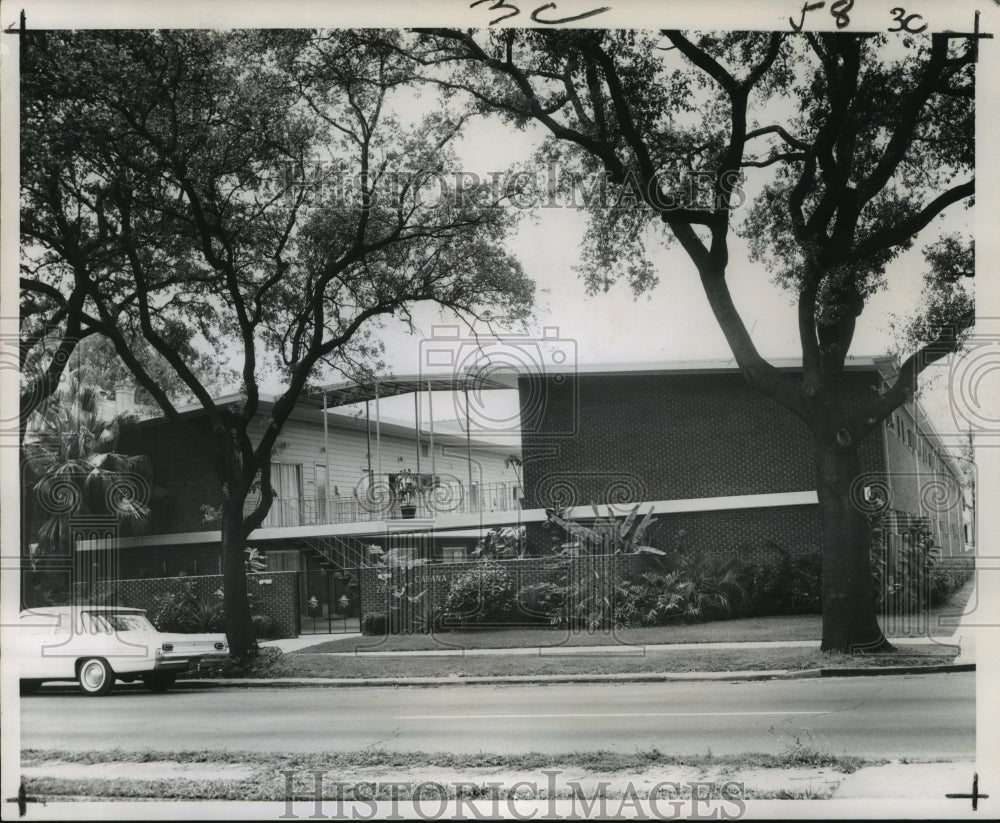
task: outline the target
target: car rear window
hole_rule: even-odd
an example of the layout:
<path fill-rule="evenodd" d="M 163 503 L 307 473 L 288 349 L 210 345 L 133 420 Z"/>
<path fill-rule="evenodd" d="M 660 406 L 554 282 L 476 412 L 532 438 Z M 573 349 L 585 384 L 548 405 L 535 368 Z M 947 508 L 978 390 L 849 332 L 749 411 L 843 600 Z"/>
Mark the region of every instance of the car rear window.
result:
<path fill-rule="evenodd" d="M 101 631 L 109 633 L 120 631 L 155 631 L 145 615 L 128 613 L 94 613 L 88 613 L 94 631 Z"/>

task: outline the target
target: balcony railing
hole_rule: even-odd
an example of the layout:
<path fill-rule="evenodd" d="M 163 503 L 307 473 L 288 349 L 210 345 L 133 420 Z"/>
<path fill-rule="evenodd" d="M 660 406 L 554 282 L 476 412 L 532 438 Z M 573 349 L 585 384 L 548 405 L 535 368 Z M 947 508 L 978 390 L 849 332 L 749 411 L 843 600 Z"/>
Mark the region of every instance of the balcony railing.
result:
<path fill-rule="evenodd" d="M 412 511 L 407 508 L 405 501 L 385 488 L 376 487 L 368 491 L 361 490 L 354 496 L 275 498 L 262 528 L 333 524 L 417 518 L 433 518 L 465 514 L 513 511 L 520 509 L 521 490 L 516 482 L 476 484 L 470 490 L 460 484 L 443 484 L 435 488 L 423 489 L 414 495 L 411 501 Z M 247 500 L 246 513 L 252 511 L 256 501 Z"/>

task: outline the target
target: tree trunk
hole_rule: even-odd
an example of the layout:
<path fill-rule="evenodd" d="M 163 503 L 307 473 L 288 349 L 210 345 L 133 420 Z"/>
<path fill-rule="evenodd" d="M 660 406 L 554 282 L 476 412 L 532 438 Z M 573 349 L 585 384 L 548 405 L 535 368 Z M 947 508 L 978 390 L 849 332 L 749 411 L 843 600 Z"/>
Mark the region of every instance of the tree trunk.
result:
<path fill-rule="evenodd" d="M 257 656 L 258 650 L 247 593 L 245 560 L 246 542 L 242 535 L 243 517 L 242 505 L 230 500 L 224 500 L 222 510 L 221 532 L 224 605 L 224 625 L 231 656 L 239 660 L 245 660 Z"/>
<path fill-rule="evenodd" d="M 842 652 L 885 652 L 894 649 L 886 640 L 877 622 L 870 554 L 871 528 L 866 515 L 854 502 L 851 491 L 852 484 L 860 474 L 856 443 L 844 446 L 835 440 L 819 445 L 816 452 L 818 496 L 823 534 L 822 593 L 822 650 Z"/>

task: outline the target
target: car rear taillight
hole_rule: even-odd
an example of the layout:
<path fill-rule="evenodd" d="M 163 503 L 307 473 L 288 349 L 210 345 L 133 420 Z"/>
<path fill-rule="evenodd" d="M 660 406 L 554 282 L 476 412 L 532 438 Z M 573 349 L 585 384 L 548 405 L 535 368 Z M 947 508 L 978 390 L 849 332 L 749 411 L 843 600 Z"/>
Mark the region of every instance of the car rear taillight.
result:
<path fill-rule="evenodd" d="M 225 649 L 225 644 L 221 642 L 216 642 L 214 645 L 215 649 L 221 651 Z"/>

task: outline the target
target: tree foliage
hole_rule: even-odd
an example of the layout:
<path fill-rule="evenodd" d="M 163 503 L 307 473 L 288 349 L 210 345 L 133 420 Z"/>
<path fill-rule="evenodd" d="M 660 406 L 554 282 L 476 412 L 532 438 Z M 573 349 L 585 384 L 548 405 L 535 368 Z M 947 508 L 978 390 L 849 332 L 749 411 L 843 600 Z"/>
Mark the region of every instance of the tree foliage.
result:
<path fill-rule="evenodd" d="M 73 380 L 47 400 L 43 410 L 32 416 L 23 444 L 22 489 L 27 498 L 24 505 L 27 558 L 32 569 L 45 569 L 53 558 L 73 558 L 73 520 L 86 515 L 111 516 L 122 534 L 135 533 L 145 525 L 149 512 L 150 488 L 146 458 L 118 451 L 120 430 L 136 422 L 130 414 L 119 414 L 107 419 L 102 416 L 96 391 Z"/>
<path fill-rule="evenodd" d="M 972 270 L 971 243 L 939 237 L 928 246 L 925 303 L 907 325 L 908 349 L 894 385 L 859 408 L 843 392 L 843 373 L 858 319 L 871 297 L 886 287 L 889 268 L 951 206 L 972 201 L 975 42 L 962 35 L 814 34 L 810 33 L 551 30 L 485 32 L 439 29 L 424 31 L 423 46 L 412 54 L 427 79 L 468 97 L 474 110 L 499 116 L 515 126 L 536 122 L 549 134 L 540 158 L 565 170 L 564 192 L 599 177 L 614 196 L 581 197 L 591 215 L 580 268 L 588 290 L 597 293 L 624 279 L 638 293 L 655 287 L 661 278 L 648 253 L 654 240 L 679 245 L 691 260 L 707 300 L 748 384 L 795 413 L 813 434 L 824 536 L 824 648 L 848 650 L 857 643 L 885 647 L 868 594 L 868 526 L 849 495 L 859 471 L 857 445 L 913 393 L 918 373 L 957 348 L 973 321 L 972 302 L 963 282 Z M 744 261 L 731 258 L 731 235 L 738 229 L 748 238 L 751 261 L 760 263 L 795 299 L 803 362 L 800 375 L 780 370 L 760 354 L 732 298 L 726 275 Z M 666 300 L 685 292 L 683 283 L 665 283 Z"/>
<path fill-rule="evenodd" d="M 271 504 L 270 457 L 285 420 L 318 373 L 332 368 L 352 374 L 377 358 L 379 319 L 408 319 L 411 304 L 428 300 L 471 318 L 523 317 L 533 298 L 533 285 L 501 245 L 512 225 L 509 213 L 467 201 L 429 197 L 421 175 L 399 173 L 447 166 L 455 125 L 434 113 L 412 124 L 393 113 L 406 76 L 391 40 L 363 32 L 281 32 L 95 31 L 31 33 L 22 47 L 22 180 L 23 292 L 48 296 L 87 331 L 103 334 L 136 380 L 207 457 L 222 487 L 224 569 L 227 585 L 227 630 L 234 651 L 251 648 L 242 555 L 246 538 L 263 520 Z M 141 338 L 203 408 L 209 428 L 192 427 L 133 345 Z M 218 407 L 203 369 L 206 353 L 216 353 L 232 362 L 245 400 L 239 407 Z M 281 377 L 288 388 L 264 410 L 259 386 L 270 377 Z M 243 504 L 258 487 L 257 505 L 244 517 Z M 254 421 L 267 414 L 262 432 Z"/>

